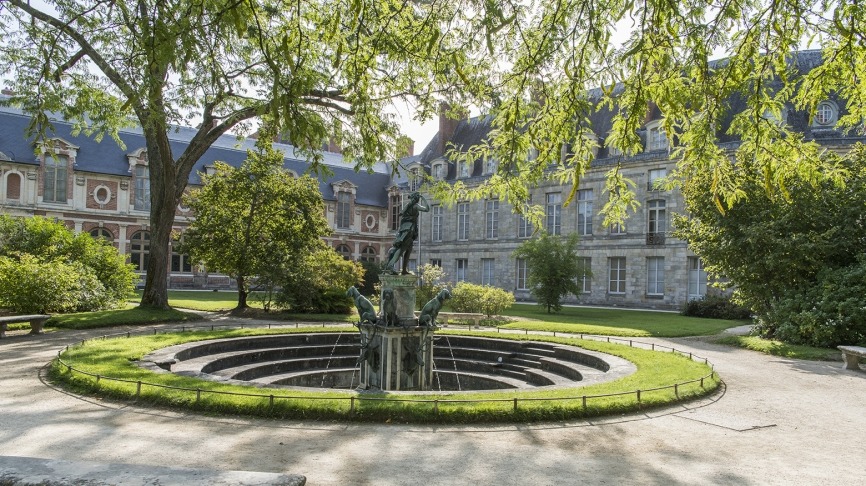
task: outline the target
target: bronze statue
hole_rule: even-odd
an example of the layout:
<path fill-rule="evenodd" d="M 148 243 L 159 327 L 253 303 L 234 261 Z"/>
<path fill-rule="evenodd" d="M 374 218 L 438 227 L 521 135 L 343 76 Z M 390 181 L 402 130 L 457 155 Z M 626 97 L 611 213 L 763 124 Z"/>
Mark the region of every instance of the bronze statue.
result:
<path fill-rule="evenodd" d="M 373 323 L 374 325 L 377 321 L 377 316 L 374 308 L 371 302 L 365 297 L 353 286 L 347 290 L 347 296 L 351 297 L 353 300 L 360 318 L 360 322 Z"/>
<path fill-rule="evenodd" d="M 409 198 L 409 202 L 400 214 L 400 222 L 396 237 L 388 253 L 388 266 L 393 270 L 394 265 L 402 258 L 402 269 L 401 274 L 405 275 L 409 274 L 407 268 L 414 242 L 419 237 L 419 220 L 420 212 L 427 212 L 431 209 L 419 192 L 413 192 Z"/>
<path fill-rule="evenodd" d="M 443 289 L 435 297 L 425 304 L 421 311 L 419 318 L 419 326 L 434 327 L 436 324 L 436 320 L 445 300 L 451 298 L 451 294 L 447 289 Z"/>
<path fill-rule="evenodd" d="M 394 290 L 389 288 L 387 288 L 382 290 L 381 305 L 381 321 L 385 327 L 400 325 L 399 318 L 397 314 Z"/>

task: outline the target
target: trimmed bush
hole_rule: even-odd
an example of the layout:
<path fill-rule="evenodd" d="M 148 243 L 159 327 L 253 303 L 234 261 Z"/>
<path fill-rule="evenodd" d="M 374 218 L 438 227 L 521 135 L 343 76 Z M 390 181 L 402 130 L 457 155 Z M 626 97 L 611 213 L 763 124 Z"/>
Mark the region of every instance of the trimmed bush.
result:
<path fill-rule="evenodd" d="M 505 310 L 509 308 L 513 305 L 515 300 L 513 294 L 504 290 L 491 286 L 485 286 L 477 285 L 465 282 L 461 282 L 451 290 L 452 298 L 449 302 L 450 306 L 455 312 L 482 313 L 490 317 L 501 314 Z"/>
<path fill-rule="evenodd" d="M 423 264 L 419 269 L 419 275 L 421 275 L 420 284 L 416 290 L 416 309 L 421 309 L 428 302 L 432 299 L 442 290 L 447 288 L 445 281 L 445 273 L 441 267 L 430 264 Z"/>
<path fill-rule="evenodd" d="M 687 316 L 707 318 L 735 320 L 751 319 L 751 309 L 735 304 L 728 296 L 708 295 L 700 299 L 691 300 L 684 304 L 682 309 L 681 314 Z"/>

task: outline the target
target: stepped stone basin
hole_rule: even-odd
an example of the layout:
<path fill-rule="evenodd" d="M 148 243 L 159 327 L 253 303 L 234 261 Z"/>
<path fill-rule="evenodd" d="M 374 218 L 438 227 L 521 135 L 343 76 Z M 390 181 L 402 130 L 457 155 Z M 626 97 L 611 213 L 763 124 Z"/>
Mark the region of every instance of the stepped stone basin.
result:
<path fill-rule="evenodd" d="M 161 349 L 144 357 L 139 365 L 159 372 L 169 372 L 211 380 L 258 386 L 342 389 L 355 389 L 359 384 L 360 337 L 358 333 L 343 332 L 339 333 L 310 333 L 244 337 L 192 342 Z M 580 386 L 615 380 L 633 373 L 637 368 L 625 359 L 572 346 L 549 343 L 451 335 L 441 335 L 434 338 L 432 391 L 467 391 Z"/>

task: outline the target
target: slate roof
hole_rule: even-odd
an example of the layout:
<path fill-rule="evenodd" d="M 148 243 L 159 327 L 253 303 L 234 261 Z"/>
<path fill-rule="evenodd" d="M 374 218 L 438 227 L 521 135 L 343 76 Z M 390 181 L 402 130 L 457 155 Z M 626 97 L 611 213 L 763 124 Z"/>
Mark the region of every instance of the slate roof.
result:
<path fill-rule="evenodd" d="M 861 140 L 865 137 L 852 137 L 831 128 L 813 127 L 809 121 L 809 113 L 788 109 L 786 123 L 795 131 L 803 133 L 806 137 L 817 141 L 849 139 Z M 492 129 L 492 117 L 488 115 L 460 121 L 450 142 L 459 148 L 469 146 L 483 141 Z M 620 156 L 610 157 L 604 141 L 612 128 L 614 111 L 606 106 L 587 115 L 593 130 L 602 146 L 592 165 L 606 165 L 620 159 Z M 720 129 L 717 135 L 719 144 L 736 144 L 738 139 L 727 132 L 735 114 L 744 111 L 746 104 L 745 98 L 740 95 L 733 95 L 727 101 L 728 110 L 720 122 Z M 822 63 L 822 55 L 820 50 L 806 50 L 793 53 L 789 61 L 801 75 L 807 73 Z M 440 149 L 440 138 L 441 134 L 437 133 L 420 154 L 422 164 L 429 172 L 431 163 L 444 155 Z M 658 159 L 664 151 L 641 152 L 627 159 L 631 161 Z M 847 113 L 844 101 L 837 96 L 831 94 L 830 99 L 838 105 L 840 117 Z M 481 176 L 483 172 L 482 161 L 476 161 L 471 177 Z M 588 96 L 592 99 L 598 99 L 603 95 L 600 88 L 588 90 Z M 650 120 L 659 119 L 663 116 L 657 107 L 651 106 Z M 453 163 L 448 163 L 449 168 L 446 179 L 451 180 L 456 177 L 456 170 Z M 711 66 L 718 66 L 728 61 L 724 59 L 711 62 Z M 770 86 L 781 87 L 781 82 L 775 79 Z M 614 89 L 614 95 L 623 88 L 619 84 Z M 645 139 L 645 130 L 638 130 L 639 135 Z"/>
<path fill-rule="evenodd" d="M 130 176 L 127 155 L 146 146 L 141 130 L 132 129 L 122 130 L 119 135 L 127 148 L 122 149 L 108 136 L 99 142 L 83 135 L 73 136 L 72 125 L 57 119 L 53 123 L 55 131 L 49 136 L 61 138 L 79 147 L 75 170 L 79 171 L 118 176 Z M 324 153 L 324 162 L 334 175 L 319 179 L 319 188 L 325 200 L 336 200 L 330 183 L 338 181 L 347 180 L 357 186 L 356 203 L 384 207 L 388 205 L 386 188 L 390 185 L 390 177 L 385 164 L 378 164 L 372 173 L 355 171 L 344 162 L 340 154 Z M 24 136 L 30 117 L 13 107 L 0 107 L 0 151 L 16 162 L 38 165 L 33 138 Z M 232 135 L 224 135 L 207 151 L 195 165 L 189 179 L 189 184 L 201 184 L 200 173 L 205 172 L 205 167 L 217 161 L 223 161 L 237 168 L 246 158 L 246 150 L 254 147 L 254 140 L 240 140 Z M 295 152 L 294 146 L 283 144 L 274 144 L 275 148 L 286 153 L 284 167 L 301 175 L 309 168 L 309 164 Z M 170 143 L 175 154 L 180 154 L 195 134 L 195 128 L 179 127 L 170 132 Z"/>

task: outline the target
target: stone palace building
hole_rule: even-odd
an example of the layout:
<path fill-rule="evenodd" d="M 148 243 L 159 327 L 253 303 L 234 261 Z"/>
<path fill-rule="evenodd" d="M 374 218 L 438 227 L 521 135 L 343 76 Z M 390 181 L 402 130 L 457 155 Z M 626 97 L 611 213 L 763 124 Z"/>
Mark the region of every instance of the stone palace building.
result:
<path fill-rule="evenodd" d="M 672 172 L 677 162 L 670 157 L 670 142 L 661 127 L 661 113 L 650 105 L 641 134 L 645 152 L 627 157 L 604 144 L 611 127 L 611 113 L 602 111 L 591 115 L 592 126 L 599 146 L 590 171 L 581 179 L 575 202 L 564 208 L 563 201 L 572 188 L 552 183 L 532 189 L 532 202 L 545 208 L 544 230 L 552 234 L 579 234 L 578 251 L 588 272 L 580 278 L 581 293 L 570 300 L 587 304 L 672 309 L 707 293 L 708 278 L 701 261 L 684 242 L 670 236 L 672 214 L 684 211 L 682 194 L 659 189 L 653 182 Z M 149 252 L 149 184 L 145 143 L 140 130 L 126 130 L 119 133 L 127 149 L 123 150 L 112 140 L 97 141 L 74 133 L 70 124 L 58 119 L 49 157 L 48 148 L 38 146 L 24 136 L 29 118 L 15 108 L 0 108 L 0 212 L 21 216 L 38 215 L 56 218 L 71 228 L 111 242 L 139 269 L 144 270 Z M 347 259 L 382 262 L 392 241 L 404 195 L 422 187 L 424 178 L 475 184 L 496 170 L 495 161 L 459 164 L 446 158 L 446 145 L 469 146 L 484 139 L 491 127 L 488 117 L 454 120 L 440 115 L 439 131 L 420 154 L 402 159 L 406 172 L 393 178 L 385 164 L 375 167 L 372 173 L 356 173 L 343 162 L 340 153 L 325 152 L 325 161 L 334 175 L 320 181 L 327 219 L 334 232 L 325 240 Z M 504 201 L 492 199 L 446 205 L 427 197 L 432 210 L 421 215 L 421 233 L 409 268 L 428 262 L 443 267 L 448 280 L 493 285 L 513 292 L 518 300 L 529 299 L 527 263 L 512 256 L 513 249 L 534 235 L 534 229 Z M 782 121 L 812 140 L 841 151 L 866 138 L 847 134 L 835 129 L 836 120 L 845 113 L 844 101 L 832 98 L 821 103 L 813 115 L 787 108 Z M 635 184 L 640 208 L 624 225 L 604 227 L 601 214 L 605 173 L 616 163 Z M 224 275 L 212 274 L 181 253 L 172 252 L 169 287 L 175 288 L 227 288 L 234 284 Z M 200 174 L 208 172 L 217 160 L 240 166 L 254 142 L 229 135 L 222 137 L 197 164 L 188 182 L 192 187 L 201 183 Z M 301 175 L 308 166 L 289 145 L 275 142 L 275 147 L 285 152 L 285 169 Z M 804 72 L 820 62 L 820 52 L 807 50 L 798 54 L 797 63 Z M 192 138 L 192 129 L 178 128 L 170 135 L 177 151 Z M 181 235 L 191 215 L 185 207 L 177 207 L 176 230 Z M 720 144 L 733 149 L 739 144 L 720 127 Z"/>

